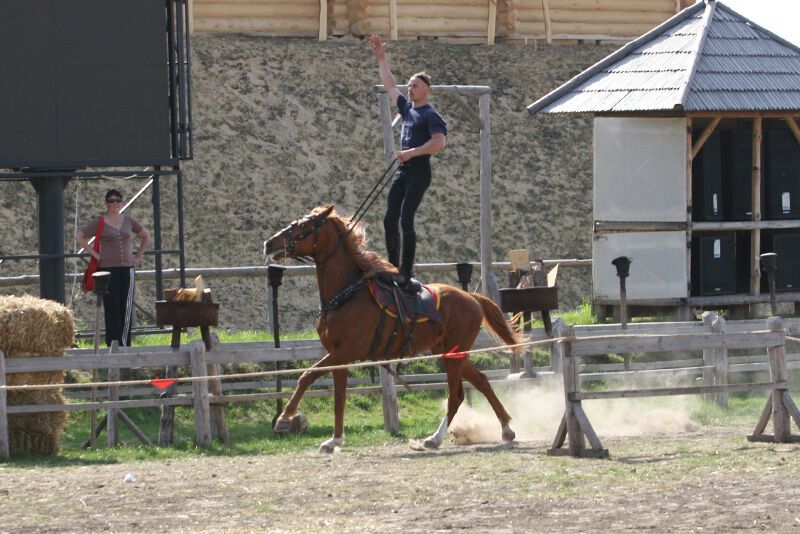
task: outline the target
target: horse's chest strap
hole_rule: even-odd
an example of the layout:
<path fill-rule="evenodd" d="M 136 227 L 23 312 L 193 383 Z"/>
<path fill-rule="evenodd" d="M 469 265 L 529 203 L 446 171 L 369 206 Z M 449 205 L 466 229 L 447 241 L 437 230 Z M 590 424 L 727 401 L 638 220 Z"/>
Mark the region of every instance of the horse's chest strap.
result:
<path fill-rule="evenodd" d="M 364 287 L 366 287 L 363 278 L 347 286 L 333 297 L 320 308 L 320 315 L 324 315 L 326 312 L 334 310 L 339 307 L 357 292 Z"/>

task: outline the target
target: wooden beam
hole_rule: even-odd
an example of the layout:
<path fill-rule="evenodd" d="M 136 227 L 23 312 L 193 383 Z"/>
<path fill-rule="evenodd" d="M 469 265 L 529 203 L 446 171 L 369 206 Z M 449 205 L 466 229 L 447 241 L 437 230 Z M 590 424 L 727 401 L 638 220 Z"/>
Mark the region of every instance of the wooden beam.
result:
<path fill-rule="evenodd" d="M 390 36 L 391 40 L 398 40 L 398 28 L 397 5 L 397 0 L 389 0 L 389 14 L 390 32 Z"/>
<path fill-rule="evenodd" d="M 474 111 L 469 105 L 460 95 L 456 94 L 451 94 L 446 96 L 448 96 L 456 102 L 467 114 L 471 120 L 473 124 L 477 126 L 480 130 L 484 126 L 484 122 L 481 118 L 479 114 Z"/>
<path fill-rule="evenodd" d="M 493 45 L 495 40 L 496 28 L 497 0 L 488 0 L 488 6 L 489 8 L 488 13 L 487 36 L 487 45 Z"/>
<path fill-rule="evenodd" d="M 746 392 L 777 388 L 784 388 L 788 387 L 788 381 L 781 382 L 772 382 L 722 385 L 716 386 L 696 386 L 661 388 L 615 391 L 578 392 L 572 395 L 570 400 L 577 402 L 582 400 L 597 399 L 634 398 L 656 396 L 668 396 L 726 392 Z"/>
<path fill-rule="evenodd" d="M 752 145 L 752 221 L 761 221 L 761 211 L 761 163 L 762 117 L 754 117 L 753 122 Z M 759 258 L 761 246 L 761 237 L 759 229 L 753 229 L 751 233 L 750 264 L 750 291 L 752 295 L 760 295 L 760 269 Z"/>
<path fill-rule="evenodd" d="M 10 445 L 8 429 L 7 394 L 7 392 L 4 388 L 7 383 L 6 376 L 5 353 L 0 348 L 0 389 L 0 417 L 0 458 L 6 459 L 10 458 Z"/>
<path fill-rule="evenodd" d="M 691 149 L 691 156 L 692 160 L 696 157 L 699 152 L 704 144 L 713 133 L 715 129 L 718 125 L 721 120 L 721 117 L 717 116 L 712 121 L 704 130 L 700 136 Z"/>
<path fill-rule="evenodd" d="M 693 120 L 689 115 L 686 119 L 686 126 L 685 185 L 686 211 L 686 221 L 687 227 L 685 236 L 686 242 L 686 257 L 685 270 L 687 283 L 686 292 L 686 296 L 691 295 L 692 279 L 692 220 L 693 204 L 692 193 L 693 187 L 692 142 Z"/>
<path fill-rule="evenodd" d="M 786 122 L 793 134 L 798 143 L 800 143 L 800 128 L 793 117 L 785 117 Z"/>
<path fill-rule="evenodd" d="M 550 16 L 549 0 L 542 0 L 542 6 L 546 38 L 546 43 L 551 44 L 552 42 L 552 24 Z"/>
<path fill-rule="evenodd" d="M 319 30 L 318 37 L 319 41 L 326 41 L 328 36 L 328 0 L 319 0 Z"/>

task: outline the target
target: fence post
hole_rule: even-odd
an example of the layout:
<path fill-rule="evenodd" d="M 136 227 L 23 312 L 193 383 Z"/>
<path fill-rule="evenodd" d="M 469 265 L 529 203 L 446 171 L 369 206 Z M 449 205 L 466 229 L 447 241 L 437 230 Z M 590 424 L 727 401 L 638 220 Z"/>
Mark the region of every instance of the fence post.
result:
<path fill-rule="evenodd" d="M 714 349 L 703 349 L 703 365 L 702 376 L 704 385 L 715 385 L 714 376 L 715 370 L 710 367 L 715 367 L 717 354 Z M 702 320 L 703 324 L 710 332 L 714 331 L 713 326 L 714 322 L 718 317 L 716 313 L 707 311 L 702 314 Z M 710 393 L 703 395 L 704 400 L 709 401 L 713 399 L 714 395 Z"/>
<path fill-rule="evenodd" d="M 201 447 L 210 447 L 211 443 L 210 416 L 208 389 L 208 384 L 206 380 L 196 380 L 192 382 L 193 400 L 195 413 L 196 441 L 197 445 Z M 192 343 L 190 354 L 192 377 L 203 377 L 207 376 L 207 366 L 205 358 L 205 343 L 198 341 Z"/>
<path fill-rule="evenodd" d="M 110 408 L 107 415 L 107 447 L 115 447 L 119 445 L 119 426 L 118 409 Z M 108 397 L 109 401 L 119 401 L 119 385 L 110 385 L 108 388 Z M 119 382 L 120 372 L 119 368 L 109 368 L 107 374 L 107 378 L 108 382 Z M 110 355 L 119 352 L 118 340 L 113 340 L 109 351 Z"/>
<path fill-rule="evenodd" d="M 785 443 L 789 441 L 791 430 L 789 414 L 784 404 L 783 396 L 787 389 L 773 388 L 772 393 L 772 414 L 774 429 L 773 441 Z M 788 381 L 788 372 L 785 359 L 785 339 L 782 345 L 767 348 L 770 368 L 770 378 L 773 383 Z M 774 332 L 785 333 L 782 319 L 778 317 L 769 317 L 767 321 L 767 329 Z"/>
<path fill-rule="evenodd" d="M 10 446 L 8 430 L 7 395 L 5 387 L 7 383 L 6 376 L 6 368 L 5 353 L 0 349 L 0 387 L 3 387 L 0 390 L 0 458 L 10 459 Z"/>
<path fill-rule="evenodd" d="M 572 394 L 577 393 L 578 387 L 577 364 L 573 355 L 571 339 L 561 343 L 563 350 L 563 361 L 562 370 L 565 398 L 565 408 L 566 428 L 568 437 L 569 451 L 570 456 L 577 457 L 585 449 L 584 436 L 579 422 L 575 414 L 575 401 L 572 400 Z M 569 338 L 574 337 L 574 326 L 571 325 L 564 328 L 564 335 Z"/>
<path fill-rule="evenodd" d="M 550 361 L 552 370 L 554 374 L 559 375 L 562 373 L 563 361 L 563 345 L 560 343 L 550 343 Z M 565 323 L 561 317 L 557 317 L 553 323 L 552 332 L 551 336 L 554 338 L 559 338 L 564 336 Z"/>
<path fill-rule="evenodd" d="M 728 385 L 729 366 L 728 350 L 725 348 L 715 349 L 715 358 L 714 381 L 715 385 Z M 726 332 L 726 320 L 722 317 L 717 317 L 711 324 L 711 332 L 723 334 Z M 719 406 L 727 408 L 729 400 L 729 393 L 723 391 L 716 393 L 716 401 Z"/>
<path fill-rule="evenodd" d="M 398 434 L 400 430 L 398 405 L 396 389 L 394 379 L 388 371 L 382 366 L 379 367 L 383 411 L 384 419 L 384 429 L 393 434 Z"/>
<path fill-rule="evenodd" d="M 230 445 L 229 434 L 225 417 L 225 406 L 221 404 L 214 404 L 210 409 L 211 430 L 212 436 L 216 436 L 219 441 L 225 445 Z M 222 384 L 221 379 L 217 378 L 209 381 L 209 390 L 212 396 L 217 397 L 222 397 Z M 210 376 L 219 376 L 221 373 L 221 364 L 208 364 L 207 369 Z M 211 350 L 216 350 L 220 344 L 219 338 L 216 334 L 212 334 Z"/>

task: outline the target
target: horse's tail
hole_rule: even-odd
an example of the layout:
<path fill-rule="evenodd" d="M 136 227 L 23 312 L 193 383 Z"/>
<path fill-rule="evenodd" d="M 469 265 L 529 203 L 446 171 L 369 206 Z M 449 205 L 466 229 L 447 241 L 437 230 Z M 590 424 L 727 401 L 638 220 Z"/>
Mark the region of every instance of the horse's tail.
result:
<path fill-rule="evenodd" d="M 482 308 L 484 317 L 484 321 L 489 327 L 493 336 L 508 345 L 514 345 L 522 342 L 522 337 L 520 333 L 513 330 L 500 309 L 492 300 L 482 295 L 475 293 L 469 293 L 473 298 L 478 301 Z"/>

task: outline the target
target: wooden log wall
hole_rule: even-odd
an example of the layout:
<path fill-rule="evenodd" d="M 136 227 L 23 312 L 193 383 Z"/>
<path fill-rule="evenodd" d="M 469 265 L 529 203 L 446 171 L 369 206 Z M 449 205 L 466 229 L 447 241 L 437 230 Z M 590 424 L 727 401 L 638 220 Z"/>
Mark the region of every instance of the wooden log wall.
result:
<path fill-rule="evenodd" d="M 277 36 L 297 36 L 320 37 L 351 35 L 361 37 L 374 33 L 390 38 L 405 39 L 423 37 L 463 37 L 480 38 L 492 43 L 495 37 L 505 40 L 542 39 L 550 42 L 554 40 L 624 40 L 639 36 L 690 4 L 692 0 L 192 0 L 193 32 L 257 32 Z"/>

